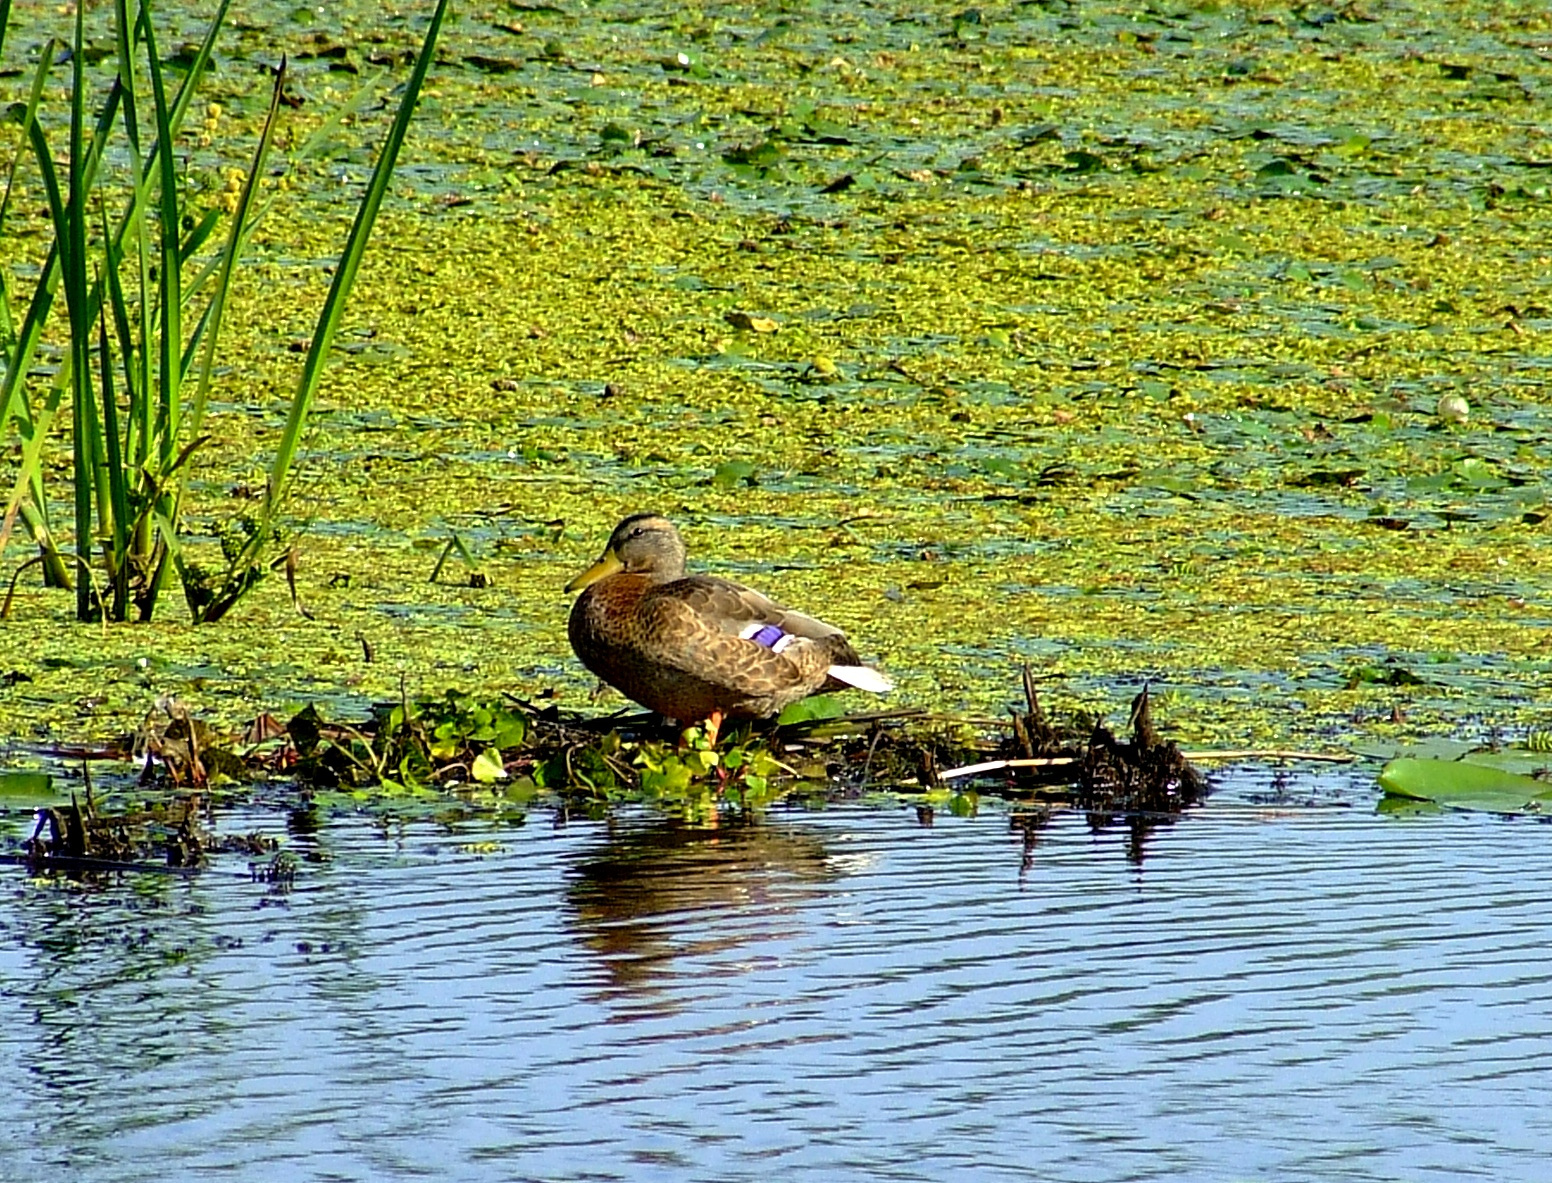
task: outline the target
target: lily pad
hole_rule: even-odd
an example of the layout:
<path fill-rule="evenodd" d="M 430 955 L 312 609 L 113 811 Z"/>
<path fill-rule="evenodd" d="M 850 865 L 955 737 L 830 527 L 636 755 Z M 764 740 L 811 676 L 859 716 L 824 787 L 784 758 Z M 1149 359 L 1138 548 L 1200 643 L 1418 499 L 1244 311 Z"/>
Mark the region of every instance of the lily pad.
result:
<path fill-rule="evenodd" d="M 1388 796 L 1431 802 L 1449 808 L 1501 813 L 1534 815 L 1552 811 L 1552 782 L 1467 762 L 1403 758 L 1391 762 L 1380 772 L 1379 783 Z"/>
<path fill-rule="evenodd" d="M 752 486 L 756 484 L 757 468 L 752 462 L 740 459 L 732 459 L 724 462 L 717 466 L 711 478 L 712 484 L 719 488 L 728 489 L 743 485 Z"/>
<path fill-rule="evenodd" d="M 37 803 L 51 803 L 60 797 L 53 787 L 53 777 L 47 772 L 32 770 L 0 770 L 0 798 L 12 805 L 23 805 Z"/>

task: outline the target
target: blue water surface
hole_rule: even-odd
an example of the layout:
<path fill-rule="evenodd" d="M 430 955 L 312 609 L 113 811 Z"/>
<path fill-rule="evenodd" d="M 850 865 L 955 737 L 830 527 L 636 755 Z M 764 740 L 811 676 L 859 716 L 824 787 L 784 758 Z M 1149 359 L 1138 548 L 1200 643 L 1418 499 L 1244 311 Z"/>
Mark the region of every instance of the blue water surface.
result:
<path fill-rule="evenodd" d="M 85 888 L 37 882 L 6 868 L 0 930 L 0 1178 L 124 1181 L 184 1179 L 729 1180 L 1427 1180 L 1552 1178 L 1543 1107 L 1552 1060 L 1551 828 L 1467 814 L 1401 821 L 1375 816 L 1371 771 L 1225 775 L 1204 808 L 1143 835 L 1066 813 L 1027 837 L 1002 805 L 924 826 L 913 808 L 844 804 L 695 829 L 643 812 L 600 823 L 533 814 L 524 827 L 490 830 L 340 818 L 286 840 L 304 858 L 291 891 L 253 881 L 236 855 L 189 879 L 146 875 Z M 232 828 L 276 828 L 275 814 L 227 818 Z"/>

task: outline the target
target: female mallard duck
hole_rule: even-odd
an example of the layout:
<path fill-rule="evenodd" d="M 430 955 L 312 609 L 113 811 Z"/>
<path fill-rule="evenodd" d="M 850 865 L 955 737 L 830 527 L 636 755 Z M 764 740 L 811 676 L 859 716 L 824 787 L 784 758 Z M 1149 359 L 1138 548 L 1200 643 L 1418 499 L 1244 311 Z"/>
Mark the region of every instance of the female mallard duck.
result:
<path fill-rule="evenodd" d="M 619 522 L 598 562 L 567 584 L 567 592 L 583 589 L 570 614 L 568 632 L 573 651 L 592 673 L 645 707 L 686 724 L 706 720 L 713 741 L 723 717 L 767 718 L 834 681 L 879 693 L 891 689 L 889 678 L 863 664 L 843 633 L 832 625 L 784 608 L 759 593 L 722 578 L 685 574 L 686 547 L 674 525 L 655 514 L 636 514 Z"/>

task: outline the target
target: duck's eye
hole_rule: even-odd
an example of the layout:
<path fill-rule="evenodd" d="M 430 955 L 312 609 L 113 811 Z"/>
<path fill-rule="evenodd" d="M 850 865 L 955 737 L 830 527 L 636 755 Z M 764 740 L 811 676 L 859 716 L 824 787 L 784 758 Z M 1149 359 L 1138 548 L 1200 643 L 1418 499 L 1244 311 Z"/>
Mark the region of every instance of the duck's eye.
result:
<path fill-rule="evenodd" d="M 633 539 L 638 538 L 644 535 L 645 531 L 643 527 L 636 527 L 628 534 L 627 539 Z"/>

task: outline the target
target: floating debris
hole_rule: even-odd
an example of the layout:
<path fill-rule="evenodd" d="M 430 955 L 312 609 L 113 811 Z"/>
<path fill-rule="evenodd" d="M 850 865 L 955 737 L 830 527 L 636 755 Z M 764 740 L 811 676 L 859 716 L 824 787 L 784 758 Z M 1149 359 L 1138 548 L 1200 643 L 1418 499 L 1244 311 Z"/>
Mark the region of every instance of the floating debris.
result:
<path fill-rule="evenodd" d="M 214 798 L 280 789 L 297 818 L 330 808 L 403 807 L 411 800 L 430 810 L 473 808 L 521 817 L 536 802 L 597 814 L 617 804 L 648 803 L 706 815 L 726 806 L 756 808 L 795 794 L 812 799 L 852 798 L 883 791 L 912 797 L 925 826 L 941 812 L 973 814 L 979 793 L 1013 799 L 1028 843 L 1054 810 L 1078 809 L 1102 826 L 1119 817 L 1168 820 L 1205 795 L 1205 781 L 1176 745 L 1158 735 L 1146 687 L 1132 702 L 1127 740 L 1082 711 L 1059 723 L 1045 711 L 1028 668 L 1023 669 L 1024 708 L 1003 719 L 965 719 L 911 707 L 840 716 L 822 697 L 805 701 L 802 722 L 727 725 L 715 743 L 702 727 L 684 730 L 653 714 L 624 712 L 590 717 L 508 695 L 492 700 L 452 691 L 438 697 L 381 703 L 365 721 L 334 722 L 309 705 L 286 721 L 264 714 L 239 732 L 221 733 L 172 702 L 159 702 L 136 737 L 92 754 L 143 759 L 142 790 L 173 789 L 169 800 L 118 812 L 98 812 L 88 788 L 84 802 L 40 810 L 35 832 L 14 860 L 42 870 L 192 869 L 217 851 L 247 854 L 251 877 L 284 890 L 295 876 L 297 860 L 260 834 L 215 838 L 200 824 Z M 189 787 L 211 785 L 217 772 L 230 789 Z"/>
<path fill-rule="evenodd" d="M 33 835 L 23 843 L 21 856 L 7 861 L 22 862 L 35 873 L 65 872 L 70 873 L 136 871 L 194 871 L 204 866 L 212 842 L 200 823 L 206 803 L 197 793 L 128 812 L 98 813 L 88 785 L 84 806 L 73 796 L 69 805 L 39 809 Z"/>

